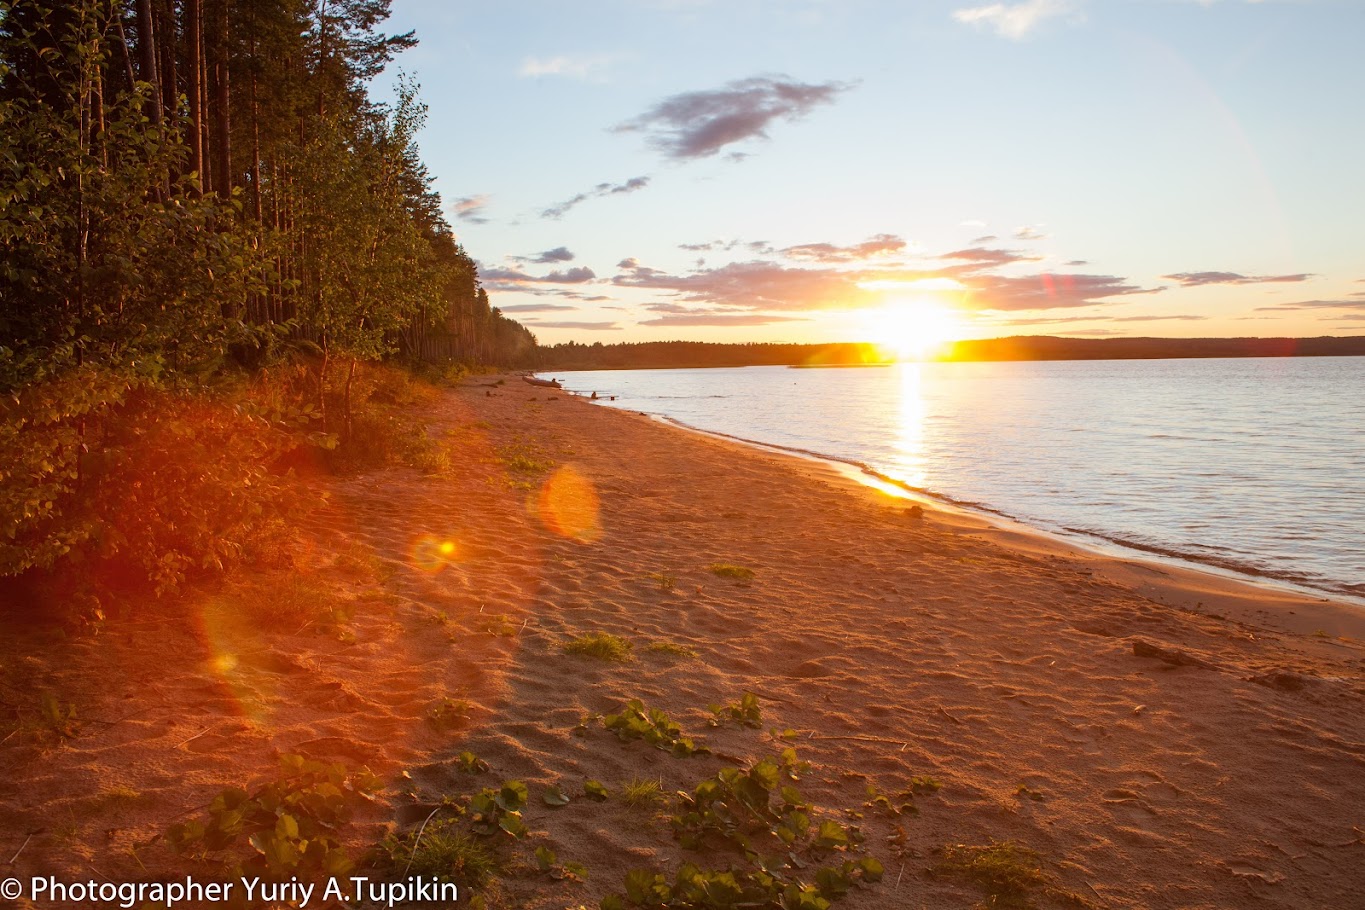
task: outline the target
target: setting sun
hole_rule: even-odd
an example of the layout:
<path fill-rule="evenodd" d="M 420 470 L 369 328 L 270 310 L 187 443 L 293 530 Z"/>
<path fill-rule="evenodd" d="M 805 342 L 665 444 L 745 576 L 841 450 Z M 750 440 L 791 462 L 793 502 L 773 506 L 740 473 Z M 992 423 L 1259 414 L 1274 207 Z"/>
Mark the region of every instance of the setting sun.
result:
<path fill-rule="evenodd" d="M 932 358 L 948 343 L 957 339 L 963 329 L 955 312 L 942 304 L 926 300 L 908 300 L 889 303 L 880 309 L 868 313 L 869 328 L 875 343 L 898 360 L 920 360 Z"/>

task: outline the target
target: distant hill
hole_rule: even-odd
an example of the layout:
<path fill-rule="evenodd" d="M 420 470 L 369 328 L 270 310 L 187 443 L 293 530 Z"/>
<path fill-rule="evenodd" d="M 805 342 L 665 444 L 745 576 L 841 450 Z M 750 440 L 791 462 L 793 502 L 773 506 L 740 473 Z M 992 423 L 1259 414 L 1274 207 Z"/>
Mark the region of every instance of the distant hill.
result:
<path fill-rule="evenodd" d="M 1298 338 L 1122 338 L 1084 339 L 1049 336 L 1015 336 L 1004 338 L 956 342 L 942 359 L 973 361 L 1152 359 L 1311 356 L 1365 356 L 1365 336 Z M 762 365 L 851 366 L 882 362 L 873 345 L 858 343 L 820 344 L 715 343 L 676 341 L 580 345 L 573 342 L 540 348 L 539 359 L 542 370 L 728 367 Z"/>

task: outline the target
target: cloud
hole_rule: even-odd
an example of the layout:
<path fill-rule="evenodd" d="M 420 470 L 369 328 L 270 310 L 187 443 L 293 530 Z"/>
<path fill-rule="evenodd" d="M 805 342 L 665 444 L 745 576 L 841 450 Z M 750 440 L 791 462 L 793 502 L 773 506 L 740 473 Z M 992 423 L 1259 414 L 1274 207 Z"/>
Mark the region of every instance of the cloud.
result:
<path fill-rule="evenodd" d="M 465 197 L 455 200 L 450 206 L 455 218 L 460 220 L 476 224 L 486 224 L 488 220 L 483 213 L 486 206 L 491 197 L 485 194 Z"/>
<path fill-rule="evenodd" d="M 1146 315 L 1119 317 L 1105 317 L 1114 322 L 1135 322 L 1158 321 L 1176 320 L 1183 321 L 1200 321 L 1210 318 L 1204 315 L 1182 314 L 1180 315 Z"/>
<path fill-rule="evenodd" d="M 710 157 L 728 146 L 754 138 L 768 138 L 767 129 L 776 121 L 797 121 L 819 105 L 832 103 L 840 93 L 850 88 L 849 84 L 835 82 L 808 84 L 792 81 L 786 77 L 761 76 L 731 82 L 720 89 L 683 93 L 665 99 L 643 114 L 616 127 L 617 132 L 642 132 L 649 144 L 670 158 L 684 160 Z"/>
<path fill-rule="evenodd" d="M 999 237 L 996 235 L 984 235 L 975 238 L 971 241 L 973 245 L 979 245 L 996 241 Z"/>
<path fill-rule="evenodd" d="M 1241 285 L 1245 284 L 1302 282 L 1314 276 L 1310 273 L 1303 273 L 1274 276 L 1246 276 L 1238 273 L 1218 271 L 1201 271 L 1169 274 L 1161 277 L 1176 281 L 1183 287 L 1192 287 L 1219 284 Z"/>
<path fill-rule="evenodd" d="M 491 290 L 514 291 L 524 291 L 532 293 L 554 293 L 553 291 L 543 290 L 534 286 L 544 284 L 582 284 L 592 281 L 597 277 L 591 268 L 577 267 L 562 271 L 556 271 L 540 276 L 531 275 L 519 269 L 505 268 L 491 268 L 479 266 L 478 273 L 485 287 Z"/>
<path fill-rule="evenodd" d="M 622 330 L 622 326 L 614 322 L 574 321 L 545 321 L 535 322 L 528 320 L 523 320 L 524 324 L 533 329 L 546 328 L 587 330 L 592 331 L 617 331 Z"/>
<path fill-rule="evenodd" d="M 576 256 L 566 247 L 561 246 L 544 252 L 532 257 L 512 257 L 515 261 L 532 264 L 549 264 L 572 261 Z"/>
<path fill-rule="evenodd" d="M 660 326 L 753 326 L 798 321 L 803 321 L 803 317 L 799 317 L 754 313 L 730 314 L 705 312 L 667 315 L 640 321 L 639 325 Z"/>
<path fill-rule="evenodd" d="M 1254 311 L 1295 311 L 1321 309 L 1351 309 L 1365 311 L 1365 300 L 1326 299 L 1324 300 L 1308 300 L 1286 303 L 1270 306 L 1257 307 Z"/>
<path fill-rule="evenodd" d="M 1077 4 L 1071 0 L 1023 0 L 1023 2 L 1007 3 L 999 2 L 981 6 L 958 9 L 953 14 L 953 18 L 962 23 L 980 27 L 989 27 L 1001 36 L 1014 40 L 1021 40 L 1046 20 L 1077 11 Z"/>
<path fill-rule="evenodd" d="M 606 56 L 577 57 L 563 55 L 545 58 L 529 57 L 524 59 L 517 73 L 523 77 L 561 76 L 587 80 L 598 76 L 613 62 L 613 58 Z"/>
<path fill-rule="evenodd" d="M 1111 297 L 1157 292 L 1162 288 L 1144 289 L 1118 276 L 1041 274 L 1022 276 L 999 276 L 987 270 L 1017 260 L 1010 255 L 928 270 L 873 268 L 848 269 L 794 266 L 763 260 L 737 262 L 713 268 L 701 268 L 675 275 L 642 265 L 634 258 L 621 261 L 622 272 L 610 279 L 615 286 L 663 291 L 685 303 L 735 310 L 783 312 L 864 307 L 881 303 L 879 289 L 892 286 L 919 287 L 939 284 L 942 292 L 958 294 L 965 309 L 1001 311 L 1054 309 L 1093 306 Z"/>
<path fill-rule="evenodd" d="M 649 184 L 651 178 L 647 176 L 634 177 L 621 184 L 600 183 L 588 191 L 579 194 L 565 201 L 545 209 L 540 216 L 557 220 L 578 205 L 590 199 L 631 193 L 644 188 Z"/>
<path fill-rule="evenodd" d="M 539 303 L 503 305 L 498 308 L 505 313 L 530 313 L 554 311 L 569 311 L 578 310 L 576 306 L 564 304 Z"/>
<path fill-rule="evenodd" d="M 906 241 L 898 236 L 884 233 L 876 235 L 861 243 L 850 246 L 839 246 L 829 243 L 809 243 L 784 248 L 779 252 L 790 258 L 830 263 L 859 261 L 902 252 L 907 246 Z"/>
<path fill-rule="evenodd" d="M 950 260 L 959 260 L 973 263 L 973 269 L 985 266 L 999 266 L 1022 261 L 1038 261 L 1041 257 L 1016 251 L 1003 250 L 980 247 L 972 247 L 943 254 L 935 258 Z"/>
<path fill-rule="evenodd" d="M 1048 235 L 1031 226 L 1022 226 L 1013 233 L 1014 239 L 1029 241 L 1046 239 Z"/>

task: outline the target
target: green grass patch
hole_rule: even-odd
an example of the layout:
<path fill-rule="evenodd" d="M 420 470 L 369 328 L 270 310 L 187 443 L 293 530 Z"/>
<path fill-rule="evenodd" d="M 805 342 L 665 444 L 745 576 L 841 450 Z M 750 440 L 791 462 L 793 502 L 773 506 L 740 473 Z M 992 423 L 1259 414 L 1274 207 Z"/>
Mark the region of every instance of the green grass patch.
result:
<path fill-rule="evenodd" d="M 1022 910 L 1033 907 L 1033 897 L 1039 894 L 1072 906 L 1083 907 L 1086 903 L 1078 896 L 1061 889 L 1043 868 L 1039 855 L 1028 847 L 1008 841 L 979 846 L 955 845 L 944 848 L 943 859 L 932 869 L 935 875 L 971 882 L 987 894 L 986 906 Z"/>
<path fill-rule="evenodd" d="M 658 653 L 680 658 L 695 659 L 699 656 L 697 651 L 693 646 L 666 641 L 656 641 L 648 644 L 644 650 L 654 653 Z"/>
<path fill-rule="evenodd" d="M 440 819 L 428 822 L 423 828 L 398 835 L 389 835 L 380 846 L 388 868 L 407 875 L 452 882 L 463 888 L 481 887 L 500 871 L 500 864 L 486 842 L 458 828 L 454 820 Z"/>
<path fill-rule="evenodd" d="M 756 576 L 752 569 L 743 566 L 727 563 L 718 562 L 710 565 L 707 569 L 717 577 L 738 581 L 751 581 Z"/>
<path fill-rule="evenodd" d="M 667 801 L 667 797 L 659 780 L 651 779 L 643 779 L 636 777 L 622 787 L 622 796 L 628 806 L 632 808 L 645 808 L 661 806 Z"/>
<path fill-rule="evenodd" d="M 607 633 L 598 632 L 581 635 L 570 640 L 562 646 L 565 653 L 606 662 L 626 662 L 632 659 L 633 644 L 629 640 Z"/>

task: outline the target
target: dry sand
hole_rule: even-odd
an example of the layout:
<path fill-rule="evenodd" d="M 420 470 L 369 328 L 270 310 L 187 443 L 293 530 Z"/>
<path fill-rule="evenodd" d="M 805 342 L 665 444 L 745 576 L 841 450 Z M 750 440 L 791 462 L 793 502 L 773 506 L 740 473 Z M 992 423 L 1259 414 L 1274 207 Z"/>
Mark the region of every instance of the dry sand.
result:
<path fill-rule="evenodd" d="M 331 504 L 313 520 L 295 566 L 314 593 L 354 610 L 345 623 L 255 630 L 236 607 L 254 584 L 282 585 L 278 572 L 147 608 L 90 638 L 6 620 L 0 664 L 4 717 L 27 721 L 0 746 L 0 877 L 42 874 L 116 881 L 209 873 L 172 853 L 157 836 L 176 820 L 196 816 L 219 789 L 267 781 L 279 755 L 293 752 L 370 767 L 387 782 L 382 801 L 350 828 L 356 856 L 391 828 L 417 825 L 440 800 L 516 777 L 531 786 L 530 840 L 503 848 L 512 865 L 491 900 L 506 907 L 593 906 L 635 866 L 672 870 L 681 860 L 710 861 L 680 848 L 654 809 L 626 806 L 619 791 L 632 778 L 659 780 L 667 793 L 779 749 L 766 729 L 796 729 L 798 752 L 814 766 L 800 786 L 815 805 L 859 811 L 868 851 L 887 866 L 887 879 L 836 904 L 848 908 L 974 907 L 983 897 L 974 885 L 929 874 L 943 845 L 1012 840 L 1035 849 L 1059 884 L 1096 908 L 1365 908 L 1365 609 L 1076 550 L 1053 540 L 929 506 L 922 515 L 820 463 L 769 454 L 510 380 L 499 387 L 482 378 L 433 402 L 435 432 L 448 432 L 455 470 L 442 477 L 396 469 L 328 482 Z M 581 717 L 615 710 L 633 696 L 665 711 L 714 753 L 685 760 L 613 737 L 598 724 L 574 736 Z M 920 774 L 942 782 L 894 843 L 894 820 L 864 806 L 868 784 L 894 794 Z M 583 632 L 611 632 L 635 643 L 635 660 L 612 665 L 565 654 L 562 643 Z M 30 729 L 40 692 L 76 706 L 79 734 L 60 742 Z M 760 696 L 765 730 L 707 726 L 709 703 L 733 703 L 747 690 Z M 534 869 L 530 850 L 541 844 L 589 869 L 586 883 L 552 881 Z M 537 798 L 552 783 L 577 796 L 589 777 L 606 783 L 614 797 L 551 810 Z M 456 731 L 429 722 L 445 698 L 467 710 Z M 732 583 L 707 571 L 718 561 L 752 568 L 752 583 Z M 489 762 L 490 772 L 470 776 L 454 760 L 467 749 Z M 695 660 L 647 649 L 654 641 L 695 648 Z"/>

